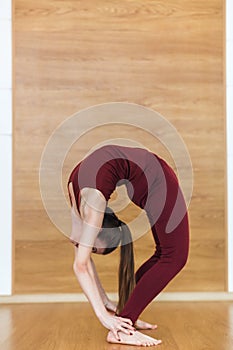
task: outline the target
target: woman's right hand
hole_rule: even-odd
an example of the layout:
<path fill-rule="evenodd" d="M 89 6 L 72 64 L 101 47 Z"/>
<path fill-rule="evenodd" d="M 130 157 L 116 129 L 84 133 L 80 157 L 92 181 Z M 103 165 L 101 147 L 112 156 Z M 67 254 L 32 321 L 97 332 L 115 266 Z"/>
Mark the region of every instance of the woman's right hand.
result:
<path fill-rule="evenodd" d="M 117 340 L 120 340 L 118 333 L 120 331 L 124 332 L 126 334 L 134 333 L 132 332 L 136 330 L 135 329 L 131 320 L 126 318 L 121 317 L 112 315 L 111 313 L 107 312 L 100 320 L 103 325 L 103 326 L 112 331 L 112 332 Z"/>

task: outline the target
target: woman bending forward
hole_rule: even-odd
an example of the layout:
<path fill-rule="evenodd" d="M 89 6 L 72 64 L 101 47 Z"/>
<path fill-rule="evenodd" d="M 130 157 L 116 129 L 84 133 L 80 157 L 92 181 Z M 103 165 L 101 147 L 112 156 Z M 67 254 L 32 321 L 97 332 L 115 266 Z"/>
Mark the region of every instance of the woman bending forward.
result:
<path fill-rule="evenodd" d="M 68 181 L 68 187 L 71 204 L 72 231 L 70 238 L 75 247 L 74 271 L 81 286 L 102 325 L 108 329 L 107 342 L 115 343 L 148 346 L 161 344 L 161 340 L 157 340 L 138 331 L 135 329 L 154 329 L 158 327 L 137 319 L 147 305 L 155 298 L 186 264 L 189 247 L 189 230 L 187 210 L 184 199 L 175 174 L 169 165 L 161 158 L 145 149 L 119 146 L 115 145 L 107 145 L 96 150 L 85 158 L 73 169 Z M 134 262 L 132 236 L 128 226 L 117 218 L 115 214 L 106 204 L 116 187 L 125 184 L 129 198 L 138 206 L 145 210 L 150 223 L 152 232 L 156 247 L 154 254 L 134 273 Z M 120 245 L 119 284 L 119 301 L 117 306 L 109 300 L 99 280 L 91 254 L 94 253 L 106 255 L 115 250 Z"/>

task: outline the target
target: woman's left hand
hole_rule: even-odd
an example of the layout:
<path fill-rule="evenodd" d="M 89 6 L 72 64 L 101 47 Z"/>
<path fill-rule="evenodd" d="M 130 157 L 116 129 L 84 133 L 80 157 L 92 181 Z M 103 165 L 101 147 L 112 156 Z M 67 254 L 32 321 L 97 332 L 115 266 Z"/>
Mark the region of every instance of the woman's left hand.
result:
<path fill-rule="evenodd" d="M 146 322 L 138 319 L 135 323 L 134 325 L 136 329 L 141 330 L 152 330 L 157 329 L 157 325 Z M 112 300 L 108 300 L 105 304 L 106 309 L 114 314 L 116 314 L 115 313 L 117 309 L 117 305 L 116 303 L 111 301 Z"/>
<path fill-rule="evenodd" d="M 106 309 L 111 312 L 115 313 L 117 310 L 117 304 L 108 299 L 108 300 L 105 304 Z"/>

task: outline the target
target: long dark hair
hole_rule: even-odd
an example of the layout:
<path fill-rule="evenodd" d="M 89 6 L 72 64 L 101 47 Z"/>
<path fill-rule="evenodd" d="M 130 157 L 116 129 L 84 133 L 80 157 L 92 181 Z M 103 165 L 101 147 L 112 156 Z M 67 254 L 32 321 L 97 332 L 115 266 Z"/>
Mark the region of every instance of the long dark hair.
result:
<path fill-rule="evenodd" d="M 98 236 L 99 239 L 104 241 L 107 245 L 103 253 L 104 255 L 108 254 L 112 252 L 120 245 L 120 259 L 118 275 L 118 291 L 119 299 L 117 307 L 117 313 L 120 313 L 124 307 L 127 301 L 135 286 L 134 265 L 134 254 L 133 249 L 132 236 L 127 224 L 118 219 L 114 212 L 107 206 L 104 217 L 103 221 L 102 228 Z"/>

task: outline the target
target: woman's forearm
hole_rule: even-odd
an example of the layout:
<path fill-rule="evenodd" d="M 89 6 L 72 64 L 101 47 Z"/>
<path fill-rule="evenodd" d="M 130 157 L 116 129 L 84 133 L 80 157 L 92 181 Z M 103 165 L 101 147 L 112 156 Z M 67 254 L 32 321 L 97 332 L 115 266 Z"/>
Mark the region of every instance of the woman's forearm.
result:
<path fill-rule="evenodd" d="M 103 303 L 107 310 L 114 312 L 118 311 L 117 310 L 117 304 L 111 301 L 108 297 L 101 283 L 95 267 L 94 261 L 91 258 L 91 261 L 96 282 L 100 295 L 102 299 Z"/>
<path fill-rule="evenodd" d="M 92 267 L 91 261 L 88 262 L 88 267 L 84 268 L 74 266 L 74 269 L 79 282 L 84 292 L 92 306 L 99 320 L 103 326 L 112 331 L 116 339 L 120 340 L 118 333 L 119 330 L 127 334 L 130 334 L 130 331 L 134 330 L 131 320 L 126 318 L 122 318 L 112 314 L 106 310 L 100 295 L 95 279 Z"/>
<path fill-rule="evenodd" d="M 74 270 L 77 278 L 84 293 L 88 299 L 92 306 L 96 315 L 99 319 L 101 321 L 104 316 L 106 316 L 107 311 L 104 305 L 103 301 L 96 283 L 95 277 L 92 265 L 90 261 L 89 261 L 86 267 L 87 268 L 79 268 L 74 266 Z"/>
<path fill-rule="evenodd" d="M 104 305 L 107 306 L 107 305 L 109 301 L 109 299 L 104 289 L 103 288 L 97 273 L 95 265 L 93 260 L 91 259 L 92 268 L 93 270 L 94 276 L 96 283 L 98 289 L 102 300 Z"/>

